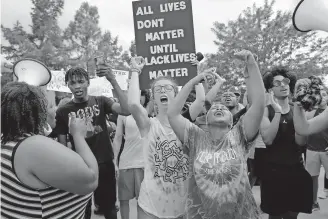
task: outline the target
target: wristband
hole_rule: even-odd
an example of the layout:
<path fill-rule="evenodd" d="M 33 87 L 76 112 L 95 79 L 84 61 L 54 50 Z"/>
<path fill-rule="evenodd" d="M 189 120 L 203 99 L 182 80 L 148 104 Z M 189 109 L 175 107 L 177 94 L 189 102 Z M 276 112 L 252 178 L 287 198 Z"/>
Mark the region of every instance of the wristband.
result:
<path fill-rule="evenodd" d="M 136 68 L 132 68 L 131 70 L 130 68 L 131 72 L 138 72 L 139 76 L 141 74 L 141 70 L 140 70 Z"/>

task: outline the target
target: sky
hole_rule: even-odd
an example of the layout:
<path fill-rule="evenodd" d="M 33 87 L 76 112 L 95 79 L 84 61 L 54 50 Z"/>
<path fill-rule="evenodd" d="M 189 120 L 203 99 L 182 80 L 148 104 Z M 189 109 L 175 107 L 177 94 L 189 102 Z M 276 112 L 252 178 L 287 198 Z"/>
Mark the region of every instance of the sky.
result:
<path fill-rule="evenodd" d="M 196 51 L 204 53 L 212 53 L 216 52 L 216 47 L 213 42 L 215 40 L 215 36 L 211 29 L 215 21 L 226 23 L 230 20 L 236 19 L 241 12 L 249 6 L 252 6 L 254 2 L 258 5 L 262 5 L 265 0 L 192 0 Z M 128 49 L 131 41 L 134 39 L 134 30 L 132 8 L 132 0 L 66 0 L 62 16 L 59 19 L 59 24 L 62 29 L 66 28 L 71 20 L 73 20 L 76 10 L 80 7 L 82 2 L 87 1 L 92 5 L 97 6 L 100 17 L 100 21 L 99 26 L 103 31 L 110 30 L 112 34 L 119 37 L 119 44 L 123 46 L 124 49 Z M 25 30 L 30 30 L 29 26 L 31 23 L 31 19 L 30 15 L 32 4 L 30 0 L 1 0 L 1 24 L 7 27 L 12 27 L 15 22 L 19 20 L 25 28 Z M 298 0 L 276 0 L 276 5 L 275 10 L 293 10 Z"/>

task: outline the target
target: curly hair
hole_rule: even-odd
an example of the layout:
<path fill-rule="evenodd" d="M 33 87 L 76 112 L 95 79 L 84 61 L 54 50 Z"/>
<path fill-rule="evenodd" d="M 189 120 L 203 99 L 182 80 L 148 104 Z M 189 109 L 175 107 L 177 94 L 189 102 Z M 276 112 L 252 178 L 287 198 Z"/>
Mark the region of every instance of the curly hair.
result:
<path fill-rule="evenodd" d="M 65 83 L 67 84 L 69 80 L 73 78 L 73 76 L 85 78 L 88 82 L 89 84 L 90 82 L 90 80 L 89 75 L 85 69 L 79 67 L 75 67 L 70 69 L 66 72 L 65 77 Z"/>
<path fill-rule="evenodd" d="M 144 107 L 146 107 L 148 104 L 150 100 L 150 94 L 148 90 L 141 90 L 141 96 L 144 96 L 145 98 L 145 102 L 143 106 Z"/>
<path fill-rule="evenodd" d="M 1 95 L 1 121 L 3 129 L 2 130 L 2 135 L 1 139 L 3 143 L 11 141 L 17 141 L 26 134 L 42 134 L 44 130 L 43 127 L 45 126 L 47 118 L 47 100 L 45 95 L 41 88 L 34 86 L 28 84 L 24 82 L 11 82 L 6 85 L 2 88 Z"/>
<path fill-rule="evenodd" d="M 284 77 L 290 79 L 290 85 L 289 83 L 290 92 L 294 94 L 294 90 L 297 79 L 296 75 L 289 72 L 286 68 L 282 67 L 277 67 L 263 75 L 263 80 L 265 88 L 268 92 L 273 86 L 273 82 L 274 78 L 275 77 L 279 75 Z"/>
<path fill-rule="evenodd" d="M 158 77 L 152 81 L 151 86 L 151 90 L 153 95 L 154 93 L 154 87 L 157 82 L 162 80 L 166 80 L 171 81 L 174 87 L 175 95 L 177 95 L 178 91 L 178 85 L 177 83 L 172 77 L 168 76 L 162 76 Z"/>

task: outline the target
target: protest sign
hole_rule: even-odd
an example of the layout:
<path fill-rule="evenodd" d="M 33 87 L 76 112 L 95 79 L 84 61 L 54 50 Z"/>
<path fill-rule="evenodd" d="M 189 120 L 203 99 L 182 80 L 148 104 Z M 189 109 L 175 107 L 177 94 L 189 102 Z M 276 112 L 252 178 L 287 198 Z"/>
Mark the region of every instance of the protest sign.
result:
<path fill-rule="evenodd" d="M 65 83 L 65 72 L 63 71 L 51 71 L 52 75 L 52 79 L 51 80 L 47 86 L 47 90 L 57 91 L 71 93 L 71 92 Z M 111 89 L 113 89 L 112 85 L 107 81 L 108 80 L 104 77 L 100 78 L 98 77 L 90 79 L 90 87 L 94 90 L 93 86 L 94 87 L 98 87 L 97 90 L 98 94 L 99 93 L 101 89 L 104 94 L 112 96 L 112 92 Z M 113 68 L 113 73 L 115 76 L 118 83 L 122 90 L 127 90 L 129 73 L 128 71 L 114 70 Z"/>
<path fill-rule="evenodd" d="M 47 90 L 49 90 L 63 92 L 71 93 L 71 92 L 67 86 L 66 87 L 65 80 L 65 72 L 63 71 L 51 71 L 52 76 L 51 80 L 48 84 L 47 86 Z"/>
<path fill-rule="evenodd" d="M 137 55 L 145 58 L 145 65 L 140 76 L 140 88 L 145 89 L 149 88 L 151 81 L 160 76 L 171 76 L 177 81 L 179 85 L 184 85 L 192 78 L 197 75 L 197 70 L 196 66 L 191 66 L 190 61 L 196 61 L 192 9 L 191 0 L 166 0 L 156 1 L 144 0 L 133 2 L 133 9 L 136 47 Z"/>
<path fill-rule="evenodd" d="M 104 96 L 111 97 L 113 96 L 112 91 L 112 87 L 109 81 L 104 77 L 98 77 L 90 80 L 90 85 L 88 89 L 88 94 L 92 96 L 99 96 L 103 95 Z"/>

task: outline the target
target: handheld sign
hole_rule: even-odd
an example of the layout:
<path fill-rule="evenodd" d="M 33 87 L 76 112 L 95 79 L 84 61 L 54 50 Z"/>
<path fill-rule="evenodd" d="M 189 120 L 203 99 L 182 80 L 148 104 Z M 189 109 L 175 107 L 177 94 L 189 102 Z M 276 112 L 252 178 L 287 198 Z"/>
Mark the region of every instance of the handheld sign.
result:
<path fill-rule="evenodd" d="M 192 7 L 191 0 L 166 0 L 156 1 L 144 0 L 132 2 L 133 8 L 136 46 L 137 55 L 145 58 L 145 65 L 140 76 L 140 89 L 148 89 L 152 80 L 160 76 L 171 76 L 177 81 L 180 86 L 184 85 L 192 78 L 197 75 L 197 67 L 190 64 L 190 61 L 195 61 L 197 58 L 195 53 L 194 30 L 193 26 Z"/>

